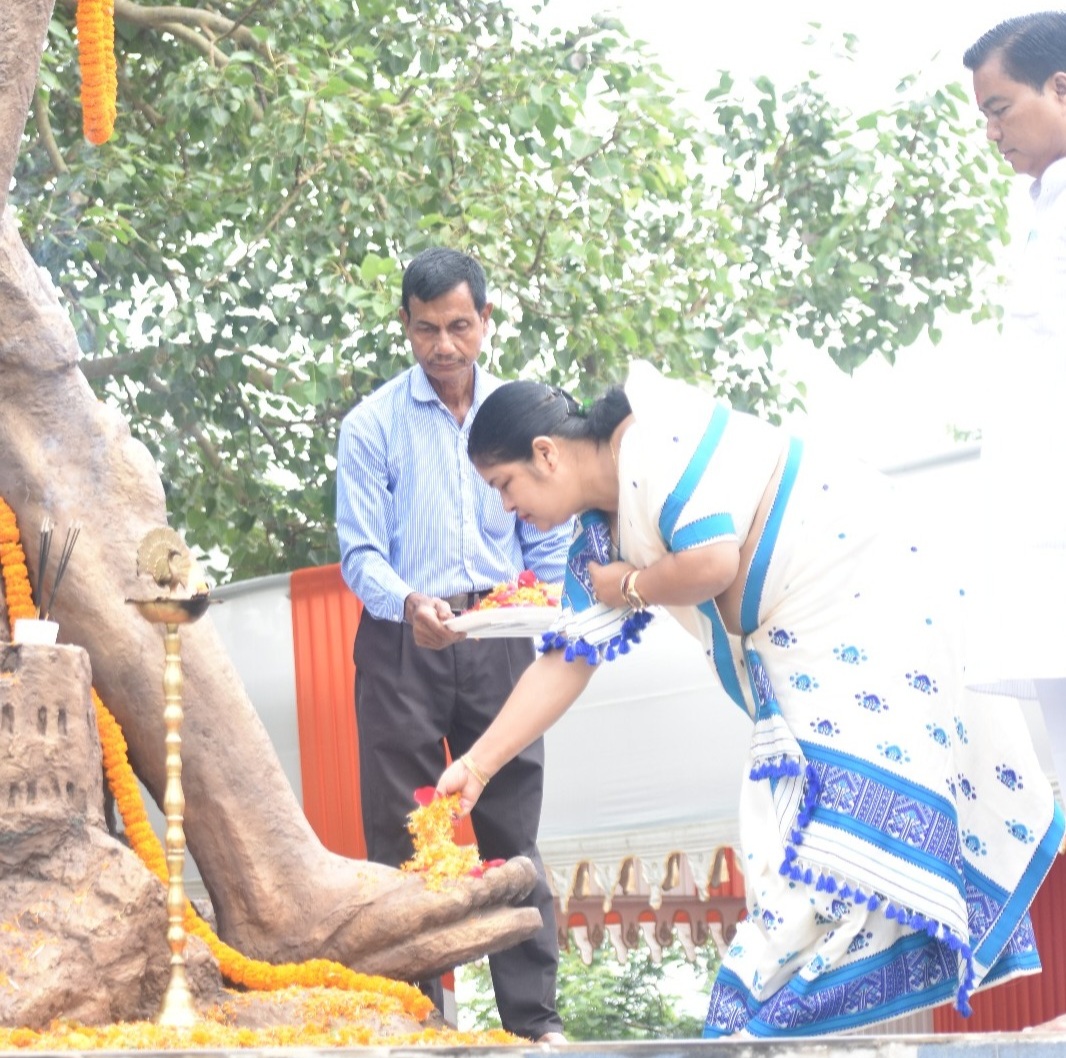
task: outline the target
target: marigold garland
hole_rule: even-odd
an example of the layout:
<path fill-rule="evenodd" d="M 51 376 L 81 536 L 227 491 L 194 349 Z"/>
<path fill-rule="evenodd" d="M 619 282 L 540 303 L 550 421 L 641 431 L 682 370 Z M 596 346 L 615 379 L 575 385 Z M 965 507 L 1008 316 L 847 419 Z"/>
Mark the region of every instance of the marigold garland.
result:
<path fill-rule="evenodd" d="M 223 978 L 253 990 L 272 991 L 297 985 L 304 987 L 327 987 L 372 992 L 386 999 L 397 1001 L 408 1014 L 422 1020 L 432 1011 L 432 1002 L 411 984 L 382 977 L 358 973 L 339 963 L 324 959 L 314 959 L 299 963 L 273 964 L 246 957 L 221 940 L 196 912 L 191 903 L 186 902 L 184 924 L 187 932 L 202 939 L 218 962 Z M 164 847 L 149 823 L 138 783 L 128 760 L 126 743 L 120 727 L 94 689 L 92 695 L 101 742 L 104 769 L 130 845 L 145 865 L 165 885 L 169 879 Z"/>
<path fill-rule="evenodd" d="M 78 0 L 76 17 L 78 40 L 78 55 L 82 84 L 83 135 L 95 146 L 107 142 L 113 131 L 117 113 L 117 69 L 114 46 L 114 0 Z"/>
<path fill-rule="evenodd" d="M 36 617 L 36 611 L 33 601 L 25 555 L 22 546 L 14 512 L 4 500 L 0 497 L 0 570 L 2 574 L 9 621 L 13 625 L 15 620 Z"/>

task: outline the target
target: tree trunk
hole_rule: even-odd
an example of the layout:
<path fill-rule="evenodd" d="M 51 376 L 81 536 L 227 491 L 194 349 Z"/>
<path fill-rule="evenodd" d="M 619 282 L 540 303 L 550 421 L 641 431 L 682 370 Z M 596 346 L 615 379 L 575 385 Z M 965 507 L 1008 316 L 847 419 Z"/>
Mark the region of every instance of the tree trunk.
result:
<path fill-rule="evenodd" d="M 306 821 L 266 733 L 208 615 L 181 632 L 184 683 L 183 772 L 186 841 L 210 893 L 222 938 L 247 955 L 279 962 L 327 956 L 364 971 L 416 978 L 514 944 L 535 932 L 541 921 L 537 911 L 505 906 L 531 889 L 536 874 L 530 861 L 521 858 L 444 893 L 426 892 L 420 880 L 390 868 L 342 858 L 325 850 Z M 150 624 L 126 600 L 147 594 L 136 572 L 136 553 L 145 533 L 168 523 L 164 491 L 153 460 L 117 414 L 96 398 L 78 367 L 77 337 L 46 274 L 34 265 L 19 236 L 12 213 L 0 214 L 0 493 L 17 513 L 32 579 L 38 576 L 35 544 L 44 517 L 53 519 L 59 540 L 75 521 L 83 528 L 52 613 L 60 624 L 60 642 L 81 645 L 90 655 L 94 685 L 123 728 L 135 771 L 160 805 L 165 787 L 162 627 Z M 6 193 L 30 103 L 52 4 L 23 0 L 7 5 L 0 29 L 0 194 Z"/>

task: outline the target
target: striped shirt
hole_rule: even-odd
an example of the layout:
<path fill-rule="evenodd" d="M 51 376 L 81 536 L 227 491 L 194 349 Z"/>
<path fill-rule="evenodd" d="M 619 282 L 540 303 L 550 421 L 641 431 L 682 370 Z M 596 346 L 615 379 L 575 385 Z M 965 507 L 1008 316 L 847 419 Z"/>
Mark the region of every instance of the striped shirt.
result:
<path fill-rule="evenodd" d="M 373 617 L 402 622 L 404 600 L 412 591 L 440 597 L 492 588 L 528 568 L 546 582 L 562 582 L 571 523 L 543 533 L 504 510 L 499 494 L 483 481 L 466 454 L 469 430 L 480 404 L 501 382 L 474 365 L 474 401 L 461 427 L 439 398 L 420 365 L 416 364 L 361 401 L 343 420 L 339 437 L 336 515 L 343 578 Z"/>

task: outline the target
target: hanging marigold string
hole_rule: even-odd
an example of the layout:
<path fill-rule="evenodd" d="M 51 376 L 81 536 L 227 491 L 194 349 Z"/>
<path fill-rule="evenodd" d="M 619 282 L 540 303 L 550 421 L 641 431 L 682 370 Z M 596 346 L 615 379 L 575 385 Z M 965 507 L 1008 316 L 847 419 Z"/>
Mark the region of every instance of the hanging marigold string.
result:
<path fill-rule="evenodd" d="M 107 142 L 113 131 L 117 113 L 117 70 L 114 45 L 114 0 L 78 0 L 76 18 L 79 67 L 81 72 L 83 129 L 85 137 L 96 146 Z"/>

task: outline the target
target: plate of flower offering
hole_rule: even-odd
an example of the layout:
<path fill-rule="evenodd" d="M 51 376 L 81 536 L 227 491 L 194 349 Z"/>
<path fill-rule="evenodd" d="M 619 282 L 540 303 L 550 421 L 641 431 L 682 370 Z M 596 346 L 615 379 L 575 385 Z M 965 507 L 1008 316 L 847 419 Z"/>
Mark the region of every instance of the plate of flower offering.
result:
<path fill-rule="evenodd" d="M 559 617 L 561 586 L 540 581 L 528 570 L 520 574 L 515 581 L 499 584 L 474 607 L 444 622 L 453 631 L 467 633 L 471 638 L 535 637 L 548 630 Z"/>

